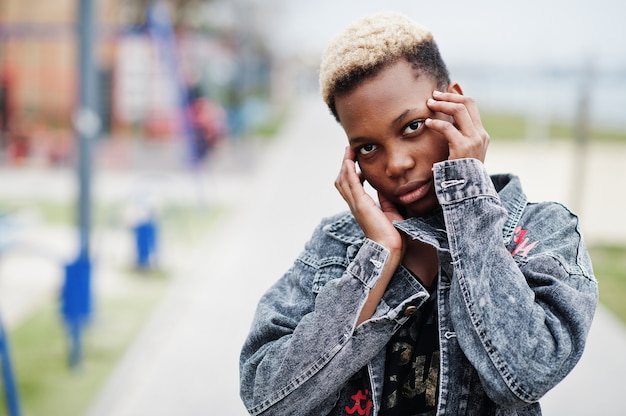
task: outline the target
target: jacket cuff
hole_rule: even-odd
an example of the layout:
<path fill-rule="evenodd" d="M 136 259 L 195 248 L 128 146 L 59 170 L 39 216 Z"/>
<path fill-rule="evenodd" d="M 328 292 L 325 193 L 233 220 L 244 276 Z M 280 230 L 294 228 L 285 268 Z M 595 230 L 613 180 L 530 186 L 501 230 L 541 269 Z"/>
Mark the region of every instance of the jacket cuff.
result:
<path fill-rule="evenodd" d="M 390 254 L 388 249 L 373 241 L 366 238 L 363 244 L 355 257 L 348 267 L 347 270 L 350 274 L 361 281 L 367 287 L 372 288 L 376 283 L 382 272 L 384 266 Z"/>
<path fill-rule="evenodd" d="M 484 166 L 479 160 L 471 158 L 460 159 L 448 160 L 436 163 L 433 167 L 435 189 L 439 202 L 442 206 L 456 203 L 471 198 L 482 196 L 486 196 L 499 198 L 490 177 Z"/>

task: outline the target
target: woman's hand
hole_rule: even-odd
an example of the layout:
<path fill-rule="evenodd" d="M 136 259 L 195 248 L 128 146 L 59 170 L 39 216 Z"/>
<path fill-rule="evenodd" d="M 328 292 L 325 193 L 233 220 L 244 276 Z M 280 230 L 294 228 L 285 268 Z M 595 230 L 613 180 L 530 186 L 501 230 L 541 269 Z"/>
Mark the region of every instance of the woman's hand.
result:
<path fill-rule="evenodd" d="M 348 205 L 356 220 L 364 232 L 366 237 L 388 249 L 390 254 L 382 270 L 379 278 L 369 293 L 356 321 L 357 326 L 371 317 L 374 313 L 390 281 L 404 254 L 405 248 L 401 234 L 393 225 L 392 221 L 403 219 L 396 207 L 379 193 L 378 195 L 381 207 L 378 207 L 373 198 L 365 191 L 361 174 L 357 172 L 354 151 L 348 146 L 345 152 L 341 169 L 334 184 Z"/>
<path fill-rule="evenodd" d="M 427 101 L 427 105 L 432 111 L 442 113 L 451 116 L 449 120 L 434 118 L 430 118 L 425 121 L 427 127 L 440 133 L 445 137 L 449 144 L 449 159 L 474 158 L 484 162 L 490 137 L 483 127 L 475 101 L 470 97 L 458 93 L 448 92 L 444 93 L 435 91 L 432 98 Z"/>
<path fill-rule="evenodd" d="M 403 242 L 400 232 L 393 226 L 392 221 L 403 219 L 394 204 L 387 200 L 379 193 L 380 208 L 372 197 L 365 191 L 361 174 L 357 172 L 354 151 L 348 145 L 345 152 L 341 169 L 334 185 L 347 203 L 352 213 L 364 232 L 366 237 L 389 249 L 401 255 L 403 251 Z"/>

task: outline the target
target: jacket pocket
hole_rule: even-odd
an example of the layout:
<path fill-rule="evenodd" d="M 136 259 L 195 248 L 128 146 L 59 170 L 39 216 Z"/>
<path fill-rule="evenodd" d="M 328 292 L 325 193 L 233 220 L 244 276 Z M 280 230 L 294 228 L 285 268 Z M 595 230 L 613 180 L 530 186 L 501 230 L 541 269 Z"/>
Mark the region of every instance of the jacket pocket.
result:
<path fill-rule="evenodd" d="M 319 267 L 313 280 L 312 289 L 313 293 L 317 294 L 330 280 L 341 278 L 348 266 L 348 260 L 343 257 L 328 257 L 321 260 Z"/>

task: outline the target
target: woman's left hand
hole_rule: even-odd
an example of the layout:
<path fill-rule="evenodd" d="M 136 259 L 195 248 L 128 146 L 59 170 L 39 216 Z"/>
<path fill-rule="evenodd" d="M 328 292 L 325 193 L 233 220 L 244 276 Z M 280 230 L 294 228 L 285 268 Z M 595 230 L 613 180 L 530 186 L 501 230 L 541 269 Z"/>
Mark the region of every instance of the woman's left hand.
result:
<path fill-rule="evenodd" d="M 430 129 L 437 131 L 443 135 L 449 144 L 449 159 L 474 158 L 484 162 L 490 138 L 483 126 L 476 104 L 473 98 L 455 92 L 441 92 L 435 91 L 432 98 L 427 101 L 427 105 L 432 111 L 442 113 L 449 116 L 445 118 L 430 118 L 426 120 L 426 126 Z"/>

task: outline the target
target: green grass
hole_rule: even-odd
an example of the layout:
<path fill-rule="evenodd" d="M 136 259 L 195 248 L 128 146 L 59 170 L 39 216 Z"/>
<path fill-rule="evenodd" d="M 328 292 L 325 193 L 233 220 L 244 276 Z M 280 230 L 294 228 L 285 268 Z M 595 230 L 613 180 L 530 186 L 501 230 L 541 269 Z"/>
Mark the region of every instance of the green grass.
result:
<path fill-rule="evenodd" d="M 515 114 L 491 112 L 483 112 L 481 118 L 484 126 L 492 138 L 503 140 L 515 140 L 526 138 L 527 121 L 525 117 L 521 115 Z M 591 140 L 595 142 L 621 142 L 626 143 L 626 130 L 606 128 L 594 127 L 591 132 Z M 558 140 L 567 139 L 573 139 L 575 136 L 574 124 L 558 121 L 549 124 L 548 130 L 549 138 Z"/>
<path fill-rule="evenodd" d="M 180 238 L 188 243 L 192 242 L 205 235 L 208 229 L 220 218 L 227 213 L 228 209 L 226 206 L 213 206 L 210 208 L 194 207 L 178 205 L 170 205 L 161 212 L 158 219 L 160 227 L 162 228 L 165 235 L 176 239 Z"/>
<path fill-rule="evenodd" d="M 481 113 L 481 119 L 484 126 L 487 131 L 492 138 L 503 139 L 517 139 L 525 137 L 525 119 L 518 115 L 499 113 Z"/>
<path fill-rule="evenodd" d="M 93 322 L 86 327 L 83 336 L 83 359 L 80 368 L 70 369 L 67 359 L 68 344 L 65 328 L 60 318 L 56 302 L 50 302 L 44 305 L 24 323 L 9 333 L 13 365 L 19 391 L 23 416 L 67 416 L 83 414 L 92 402 L 115 365 L 134 338 L 168 285 L 170 279 L 135 275 L 129 276 L 132 280 L 133 290 L 113 299 L 105 299 L 96 304 Z M 2 406 L 0 415 L 5 415 L 6 410 Z"/>
<path fill-rule="evenodd" d="M 81 415 L 93 401 L 117 363 L 138 333 L 165 292 L 170 282 L 168 270 L 134 270 L 131 264 L 119 268 L 124 281 L 121 292 L 101 297 L 94 293 L 94 320 L 84 331 L 84 351 L 82 365 L 78 370 L 71 370 L 68 365 L 67 355 L 68 345 L 65 329 L 60 317 L 58 301 L 51 299 L 25 321 L 8 332 L 14 369 L 24 416 L 66 416 Z M 162 210 L 158 220 L 160 241 L 167 239 L 168 244 L 192 244 L 199 238 L 206 236 L 212 226 L 226 211 L 226 207 L 214 206 L 207 208 L 195 206 L 169 205 Z M 37 210 L 45 224 L 72 225 L 70 205 L 37 201 L 0 201 L 0 211 L 20 210 L 26 208 Z M 112 207 L 98 207 L 94 229 L 97 234 L 99 227 L 120 227 Z M 3 397 L 0 401 L 0 416 L 6 416 Z"/>
<path fill-rule="evenodd" d="M 51 201 L 32 199 L 24 199 L 22 200 L 0 200 L 0 213 L 10 215 L 17 212 L 26 210 L 30 212 L 34 212 L 41 216 L 41 221 L 52 224 L 71 224 L 74 220 L 75 214 L 72 207 L 67 203 L 49 202 Z"/>
<path fill-rule="evenodd" d="M 156 220 L 160 228 L 166 233 L 186 239 L 199 237 L 204 234 L 213 222 L 228 209 L 223 206 L 204 207 L 196 205 L 186 205 L 168 204 L 160 211 Z M 33 199 L 25 199 L 23 200 L 0 200 L 0 213 L 9 215 L 22 211 L 36 212 L 43 224 L 73 226 L 76 222 L 75 207 L 68 202 L 55 202 Z M 120 219 L 120 207 L 107 205 L 97 205 L 92 208 L 93 224 L 94 229 L 122 227 Z"/>
<path fill-rule="evenodd" d="M 598 245 L 590 248 L 590 253 L 592 260 L 596 277 L 599 283 L 600 302 L 604 305 L 623 322 L 626 323 L 626 246 L 606 245 Z"/>
<path fill-rule="evenodd" d="M 259 125 L 254 127 L 251 132 L 252 137 L 262 141 L 268 141 L 275 137 L 278 132 L 283 125 L 288 115 L 287 108 L 275 110 L 273 114 L 269 117 L 262 123 Z"/>

